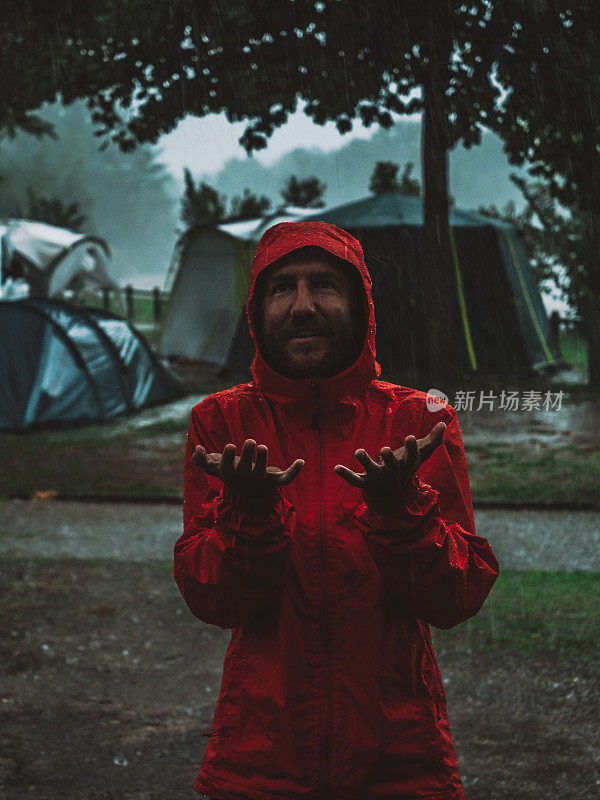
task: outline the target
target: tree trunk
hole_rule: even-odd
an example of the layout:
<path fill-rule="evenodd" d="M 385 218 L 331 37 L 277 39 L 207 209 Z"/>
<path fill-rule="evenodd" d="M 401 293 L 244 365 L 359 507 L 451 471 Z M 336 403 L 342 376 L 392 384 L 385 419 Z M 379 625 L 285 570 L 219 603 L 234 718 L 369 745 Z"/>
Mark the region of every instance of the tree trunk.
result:
<path fill-rule="evenodd" d="M 436 388 L 446 392 L 457 383 L 459 371 L 455 362 L 452 333 L 453 287 L 452 279 L 453 264 L 449 225 L 448 182 L 448 141 L 445 130 L 446 124 L 443 102 L 443 87 L 436 87 L 433 79 L 429 84 L 423 86 L 424 108 L 422 127 L 422 166 L 424 189 L 424 240 L 425 248 L 423 270 L 424 301 L 421 337 L 423 348 L 419 374 L 420 388 Z"/>
<path fill-rule="evenodd" d="M 584 257 L 587 268 L 587 292 L 582 305 L 582 313 L 585 336 L 587 344 L 589 384 L 590 389 L 600 396 L 600 216 L 589 210 L 584 216 L 586 227 L 584 239 Z"/>

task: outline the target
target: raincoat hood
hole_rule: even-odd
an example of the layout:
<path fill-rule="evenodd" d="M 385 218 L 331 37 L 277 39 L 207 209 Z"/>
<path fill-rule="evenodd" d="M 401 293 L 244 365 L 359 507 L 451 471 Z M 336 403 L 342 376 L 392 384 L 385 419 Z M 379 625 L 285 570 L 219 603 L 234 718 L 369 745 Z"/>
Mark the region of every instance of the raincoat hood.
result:
<path fill-rule="evenodd" d="M 381 375 L 381 369 L 376 360 L 375 339 L 376 328 L 374 306 L 371 293 L 372 281 L 365 263 L 362 247 L 356 238 L 334 225 L 320 221 L 299 221 L 282 223 L 272 226 L 261 237 L 252 262 L 248 302 L 246 310 L 250 332 L 257 351 L 252 364 L 252 373 L 256 383 L 264 394 L 276 397 L 281 400 L 298 398 L 308 391 L 311 379 L 290 379 L 273 370 L 264 359 L 259 347 L 255 323 L 257 309 L 255 290 L 257 278 L 267 267 L 288 253 L 306 246 L 316 246 L 347 262 L 359 272 L 364 291 L 366 334 L 362 349 L 356 360 L 342 372 L 326 379 L 318 379 L 322 398 L 333 400 L 361 393 L 369 382 Z"/>

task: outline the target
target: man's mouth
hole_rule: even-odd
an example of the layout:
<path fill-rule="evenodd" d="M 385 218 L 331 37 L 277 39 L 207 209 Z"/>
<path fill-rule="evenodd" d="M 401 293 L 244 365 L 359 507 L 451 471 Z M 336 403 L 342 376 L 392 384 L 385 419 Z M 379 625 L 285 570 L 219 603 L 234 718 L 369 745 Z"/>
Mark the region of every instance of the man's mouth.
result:
<path fill-rule="evenodd" d="M 318 337 L 324 335 L 319 332 L 295 332 L 288 337 L 291 339 L 298 339 L 313 338 Z"/>

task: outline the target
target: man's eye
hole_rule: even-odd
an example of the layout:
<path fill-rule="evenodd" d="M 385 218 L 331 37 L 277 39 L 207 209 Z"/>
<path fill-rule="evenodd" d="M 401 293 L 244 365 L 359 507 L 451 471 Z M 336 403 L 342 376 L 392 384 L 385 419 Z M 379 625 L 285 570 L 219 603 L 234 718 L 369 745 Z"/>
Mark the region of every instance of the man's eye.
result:
<path fill-rule="evenodd" d="M 278 283 L 280 284 L 275 284 L 272 288 L 271 292 L 274 294 L 280 293 L 288 289 L 289 285 L 290 284 L 282 283 Z"/>
<path fill-rule="evenodd" d="M 333 288 L 337 288 L 336 284 L 331 280 L 327 279 L 321 279 L 319 282 L 319 287 L 322 288 L 328 288 L 326 289 Z"/>

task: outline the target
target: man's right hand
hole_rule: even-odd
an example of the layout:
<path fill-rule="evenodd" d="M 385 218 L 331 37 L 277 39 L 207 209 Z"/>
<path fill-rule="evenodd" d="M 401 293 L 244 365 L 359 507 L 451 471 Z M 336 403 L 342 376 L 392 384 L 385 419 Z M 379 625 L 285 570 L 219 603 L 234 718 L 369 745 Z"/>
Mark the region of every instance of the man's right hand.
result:
<path fill-rule="evenodd" d="M 208 453 L 201 444 L 196 447 L 192 459 L 194 464 L 208 474 L 220 479 L 233 490 L 248 496 L 259 496 L 268 494 L 277 488 L 291 483 L 297 476 L 304 465 L 304 460 L 298 458 L 285 471 L 275 467 L 267 467 L 268 449 L 266 445 L 257 445 L 253 439 L 245 440 L 240 457 L 236 455 L 236 446 L 230 443 L 226 445 L 222 453 Z"/>

